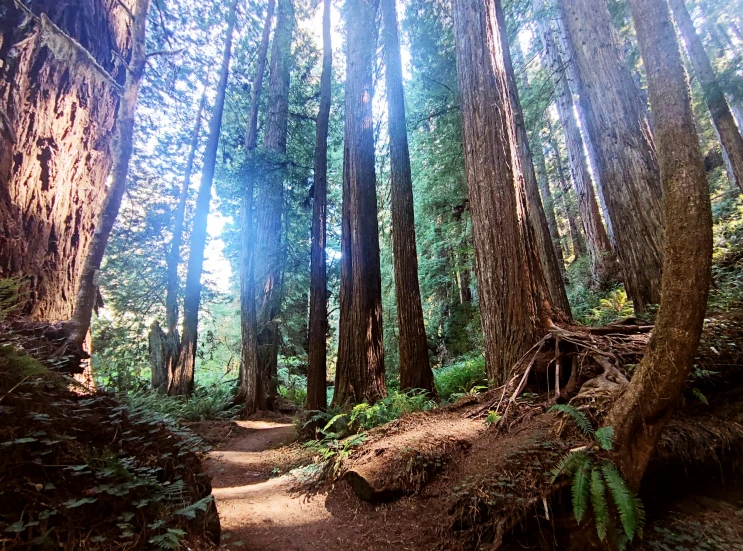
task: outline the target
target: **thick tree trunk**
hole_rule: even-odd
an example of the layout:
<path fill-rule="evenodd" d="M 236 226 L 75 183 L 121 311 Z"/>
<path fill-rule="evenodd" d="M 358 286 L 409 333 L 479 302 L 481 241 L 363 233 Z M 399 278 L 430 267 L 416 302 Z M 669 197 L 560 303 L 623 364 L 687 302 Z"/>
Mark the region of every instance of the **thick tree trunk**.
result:
<path fill-rule="evenodd" d="M 393 252 L 399 335 L 399 366 L 401 390 L 422 389 L 432 395 L 436 394 L 433 373 L 430 367 L 419 285 L 411 170 L 406 125 L 405 105 L 395 0 L 381 0 L 388 109 L 388 125 L 391 175 L 391 205 Z"/>
<path fill-rule="evenodd" d="M 331 0 L 323 0 L 323 62 L 320 87 L 320 103 L 317 121 L 314 166 L 314 187 L 311 241 L 310 297 L 308 367 L 307 382 L 307 402 L 306 409 L 324 411 L 327 407 L 326 371 L 328 318 L 327 305 L 326 236 L 327 180 L 327 148 L 331 99 L 332 55 L 331 32 Z"/>
<path fill-rule="evenodd" d="M 607 265 L 613 263 L 610 241 L 601 219 L 584 150 L 584 145 L 574 113 L 574 104 L 560 53 L 557 48 L 549 21 L 540 16 L 537 22 L 543 45 L 543 58 L 552 75 L 552 80 L 555 86 L 556 105 L 561 124 L 564 131 L 572 179 L 578 199 L 578 205 L 591 263 L 591 271 L 596 282 L 603 280 Z"/>
<path fill-rule="evenodd" d="M 340 406 L 365 401 L 374 402 L 386 394 L 384 363 L 380 264 L 372 104 L 373 91 L 372 75 L 376 45 L 375 19 L 379 0 L 346 0 L 346 14 L 347 65 L 346 71 L 343 188 L 341 251 L 341 278 L 338 358 L 333 403 Z"/>
<path fill-rule="evenodd" d="M 560 0 L 560 6 L 576 68 L 583 86 L 581 101 L 588 131 L 597 154 L 597 170 L 613 232 L 617 251 L 624 273 L 625 285 L 637 311 L 642 312 L 648 304 L 658 303 L 660 299 L 660 281 L 662 269 L 662 249 L 663 227 L 658 166 L 653 143 L 642 102 L 627 67 L 622 58 L 616 32 L 612 25 L 608 9 L 603 0 Z"/>
<path fill-rule="evenodd" d="M 209 134 L 202 167 L 202 175 L 197 198 L 191 234 L 191 240 L 184 299 L 184 315 L 181 350 L 178 360 L 169 382 L 168 395 L 189 395 L 193 391 L 198 329 L 198 318 L 201 294 L 201 280 L 207 233 L 207 222 L 210 206 L 211 191 L 216 167 L 217 156 L 231 56 L 233 35 L 238 1 L 234 1 L 228 16 L 228 25 L 217 89 L 217 95 L 209 126 Z"/>
<path fill-rule="evenodd" d="M 498 21 L 504 60 L 504 66 L 507 78 L 509 97 L 514 120 L 516 144 L 524 181 L 524 187 L 527 200 L 529 220 L 533 231 L 552 306 L 571 316 L 571 311 L 566 292 L 563 275 L 564 262 L 561 268 L 553 242 L 545 212 L 541 199 L 519 97 L 507 36 L 507 31 L 500 0 L 496 0 L 496 16 Z"/>
<path fill-rule="evenodd" d="M 649 0 L 630 0 L 639 43 L 646 68 L 658 150 L 665 212 L 665 249 L 661 303 L 652 337 L 646 352 L 622 398 L 614 403 L 606 422 L 614 427 L 618 462 L 631 487 L 637 490 L 660 434 L 674 410 L 688 377 L 701 333 L 705 314 L 710 276 L 712 245 L 711 209 L 704 168 L 693 117 L 688 83 L 666 3 Z"/>
<path fill-rule="evenodd" d="M 80 269 L 86 255 L 106 193 L 106 182 L 112 163 L 111 145 L 119 100 L 116 90 L 124 81 L 124 70 L 115 73 L 118 83 L 112 83 L 104 71 L 115 71 L 115 55 L 129 59 L 131 23 L 116 0 L 79 0 L 73 3 L 54 0 L 28 0 L 24 3 L 39 17 L 43 14 L 91 55 L 102 71 L 92 70 L 83 63 L 71 61 L 69 48 L 65 48 L 52 27 L 38 19 L 29 20 L 20 8 L 11 1 L 4 1 L 0 7 L 0 278 L 19 277 L 23 283 L 21 314 L 49 322 L 68 318 L 72 315 Z"/>
<path fill-rule="evenodd" d="M 543 147 L 540 142 L 539 148 L 534 150 L 535 171 L 550 234 L 553 244 L 560 266 L 563 279 L 566 279 L 565 263 L 560 234 L 555 213 L 554 200 L 550 187 Z"/>
<path fill-rule="evenodd" d="M 530 257 L 533 240 L 529 226 L 526 198 L 515 140 L 515 130 L 509 96 L 502 43 L 496 18 L 494 0 L 454 0 L 453 10 L 466 172 L 473 225 L 473 237 L 488 377 L 498 384 L 506 380 L 513 366 L 538 337 L 540 325 L 547 323 L 546 314 L 548 303 L 543 274 L 537 272 L 541 266 Z"/>
<path fill-rule="evenodd" d="M 245 177 L 245 189 L 241 199 L 240 220 L 241 239 L 240 244 L 240 293 L 241 315 L 241 353 L 238 391 L 235 399 L 235 403 L 243 403 L 245 407 L 244 414 L 247 417 L 256 411 L 264 396 L 258 361 L 258 349 L 255 292 L 255 252 L 253 218 L 254 190 L 256 178 L 252 155 L 257 146 L 258 124 L 258 114 L 262 93 L 275 0 L 269 0 L 251 91 L 249 119 L 245 137 L 245 161 L 248 168 Z"/>
<path fill-rule="evenodd" d="M 131 10 L 132 28 L 131 38 L 132 46 L 132 55 L 125 67 L 126 77 L 122 96 L 119 103 L 114 141 L 112 145 L 113 163 L 111 181 L 104 200 L 103 209 L 100 214 L 80 274 L 73 313 L 66 326 L 69 342 L 82 346 L 90 327 L 91 319 L 98 294 L 98 274 L 112 229 L 117 217 L 126 186 L 130 160 L 132 155 L 136 107 L 141 83 L 147 63 L 146 44 L 146 24 L 151 0 L 137 0 Z"/>
<path fill-rule="evenodd" d="M 264 146 L 268 159 L 268 165 L 263 168 L 265 176 L 261 178 L 257 206 L 256 272 L 258 276 L 257 294 L 259 308 L 257 317 L 258 369 L 261 386 L 258 395 L 260 409 L 272 409 L 276 394 L 276 383 L 279 337 L 278 325 L 276 319 L 281 310 L 281 273 L 283 262 L 282 243 L 282 215 L 284 208 L 284 174 L 283 165 L 287 144 L 289 86 L 290 82 L 291 45 L 294 25 L 294 8 L 292 0 L 279 0 L 276 26 L 271 53 L 268 98 L 268 110 L 265 126 Z"/>
<path fill-rule="evenodd" d="M 674 19 L 682 37 L 688 54 L 701 87 L 714 124 L 720 137 L 721 144 L 728 156 L 735 180 L 743 191 L 743 138 L 736 124 L 732 111 L 718 82 L 701 40 L 696 31 L 692 20 L 687 10 L 683 0 L 669 0 Z"/>

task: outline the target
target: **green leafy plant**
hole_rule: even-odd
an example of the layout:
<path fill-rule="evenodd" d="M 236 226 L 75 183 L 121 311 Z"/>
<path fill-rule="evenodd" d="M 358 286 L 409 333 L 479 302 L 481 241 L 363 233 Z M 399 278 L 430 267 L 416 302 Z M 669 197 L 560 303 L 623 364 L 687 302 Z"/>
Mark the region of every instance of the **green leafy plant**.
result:
<path fill-rule="evenodd" d="M 446 367 L 439 368 L 434 371 L 435 382 L 440 399 L 445 403 L 450 403 L 466 395 L 474 395 L 487 388 L 488 382 L 484 357 L 477 358 L 460 362 Z"/>
<path fill-rule="evenodd" d="M 623 288 L 619 288 L 612 291 L 604 298 L 600 299 L 597 307 L 592 309 L 591 313 L 591 317 L 596 325 L 605 325 L 634 315 L 634 310 L 632 301 L 628 299 L 627 292 Z"/>
<path fill-rule="evenodd" d="M 9 316 L 19 308 L 21 301 L 22 295 L 20 278 L 2 278 L 0 281 L 0 321 L 4 321 Z"/>
<path fill-rule="evenodd" d="M 621 550 L 636 536 L 641 537 L 645 519 L 644 508 L 640 499 L 632 493 L 623 477 L 614 463 L 610 460 L 599 456 L 601 452 L 611 451 L 613 445 L 614 429 L 610 425 L 596 430 L 584 413 L 571 405 L 558 404 L 551 407 L 549 411 L 555 411 L 568 415 L 585 435 L 591 437 L 593 444 L 572 450 L 561 459 L 552 471 L 552 484 L 563 475 L 572 476 L 572 498 L 573 512 L 577 522 L 581 522 L 589 509 L 589 504 L 593 510 L 596 529 L 600 540 L 605 541 L 610 527 L 611 511 L 607 495 L 611 496 L 623 532 L 615 540 Z"/>

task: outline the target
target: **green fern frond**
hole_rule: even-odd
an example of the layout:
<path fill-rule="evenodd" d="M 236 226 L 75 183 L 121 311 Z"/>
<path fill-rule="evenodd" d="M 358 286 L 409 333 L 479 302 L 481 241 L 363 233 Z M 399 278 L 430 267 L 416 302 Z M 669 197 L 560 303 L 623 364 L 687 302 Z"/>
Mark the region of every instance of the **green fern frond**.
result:
<path fill-rule="evenodd" d="M 325 431 L 326 431 L 331 427 L 333 426 L 336 421 L 346 416 L 346 414 L 342 413 L 334 416 L 330 419 L 323 429 Z"/>
<path fill-rule="evenodd" d="M 609 519 L 609 510 L 605 495 L 606 488 L 602 477 L 601 472 L 598 468 L 594 468 L 591 473 L 590 486 L 590 492 L 591 502 L 594 512 L 595 522 L 598 536 L 601 541 L 605 540 Z"/>
<path fill-rule="evenodd" d="M 595 439 L 599 445 L 603 450 L 610 451 L 613 445 L 614 431 L 613 426 L 608 426 L 597 429 L 594 434 Z"/>
<path fill-rule="evenodd" d="M 692 389 L 692 393 L 695 398 L 701 402 L 706 405 L 710 405 L 706 397 L 699 388 L 695 387 Z"/>
<path fill-rule="evenodd" d="M 583 451 L 578 451 L 576 452 L 570 452 L 564 456 L 552 470 L 552 476 L 551 483 L 553 483 L 563 474 L 572 474 L 584 463 L 588 460 L 587 454 Z"/>
<path fill-rule="evenodd" d="M 639 497 L 635 496 L 634 495 L 633 500 L 638 520 L 637 534 L 640 539 L 644 538 L 643 537 L 643 529 L 645 525 L 645 521 L 646 519 L 644 505 Z"/>
<path fill-rule="evenodd" d="M 594 432 L 593 426 L 585 414 L 573 406 L 568 404 L 555 404 L 547 411 L 550 412 L 557 411 L 568 415 L 573 418 L 573 419 L 584 434 L 588 435 L 592 435 Z"/>
<path fill-rule="evenodd" d="M 592 462 L 587 456 L 586 460 L 580 464 L 574 475 L 572 487 L 572 497 L 573 511 L 577 522 L 580 523 L 587 510 L 588 506 L 589 491 Z"/>
<path fill-rule="evenodd" d="M 634 538 L 635 534 L 642 528 L 641 523 L 644 519 L 644 511 L 639 510 L 637 504 L 639 500 L 634 496 L 628 487 L 624 479 L 614 464 L 608 461 L 604 461 L 602 465 L 602 470 L 604 477 L 620 516 L 620 520 L 625 533 L 630 541 Z"/>

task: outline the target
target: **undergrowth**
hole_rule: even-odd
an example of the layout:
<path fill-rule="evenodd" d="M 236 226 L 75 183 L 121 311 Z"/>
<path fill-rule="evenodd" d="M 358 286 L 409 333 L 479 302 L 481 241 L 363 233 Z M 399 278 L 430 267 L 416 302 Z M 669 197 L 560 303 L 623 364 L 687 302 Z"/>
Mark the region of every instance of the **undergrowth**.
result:
<path fill-rule="evenodd" d="M 142 390 L 119 394 L 120 400 L 135 410 L 157 414 L 174 420 L 197 421 L 217 419 L 233 419 L 240 413 L 241 405 L 230 405 L 233 397 L 231 386 L 226 385 L 211 385 L 207 387 L 196 387 L 191 397 L 170 396 L 151 390 Z"/>
<path fill-rule="evenodd" d="M 452 403 L 463 396 L 476 393 L 487 388 L 488 382 L 484 357 L 480 356 L 472 359 L 467 359 L 451 365 L 434 370 L 435 383 L 440 398 L 443 403 Z"/>

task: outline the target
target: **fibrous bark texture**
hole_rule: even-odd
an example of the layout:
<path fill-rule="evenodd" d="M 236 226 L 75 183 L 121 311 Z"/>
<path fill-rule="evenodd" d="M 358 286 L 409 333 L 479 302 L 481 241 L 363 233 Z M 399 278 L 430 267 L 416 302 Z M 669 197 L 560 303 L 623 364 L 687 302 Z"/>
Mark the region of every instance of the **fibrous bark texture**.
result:
<path fill-rule="evenodd" d="M 663 234 L 661 200 L 658 166 L 645 108 L 622 56 L 616 32 L 612 25 L 608 8 L 603 0 L 560 0 L 559 4 L 566 29 L 573 62 L 582 84 L 581 106 L 596 154 L 596 166 L 619 257 L 624 273 L 625 285 L 637 311 L 643 311 L 647 305 L 659 302 L 662 265 L 662 242 Z"/>
<path fill-rule="evenodd" d="M 559 266 L 548 223 L 541 199 L 521 106 L 507 36 L 507 31 L 500 0 L 496 0 L 496 7 L 504 59 L 504 65 L 508 81 L 509 98 L 514 119 L 516 144 L 522 171 L 527 201 L 529 218 L 532 227 L 552 306 L 557 308 L 570 317 L 571 313 L 563 277 L 564 266 Z"/>
<path fill-rule="evenodd" d="M 618 462 L 631 487 L 637 490 L 661 432 L 670 418 L 688 378 L 703 326 L 709 285 L 712 248 L 712 223 L 710 202 L 705 173 L 692 113 L 689 87 L 667 4 L 650 0 L 631 0 L 630 4 L 646 71 L 660 167 L 665 215 L 665 249 L 661 303 L 651 341 L 624 396 L 615 402 L 606 423 L 615 427 Z"/>
<path fill-rule="evenodd" d="M 549 177 L 547 171 L 544 150 L 540 142 L 539 148 L 534 150 L 533 157 L 536 177 L 550 234 L 563 278 L 566 278 L 564 255 L 556 217 L 555 213 L 554 198 L 551 191 Z"/>
<path fill-rule="evenodd" d="M 340 314 L 338 355 L 333 403 L 339 405 L 365 401 L 373 402 L 385 395 L 384 361 L 379 240 L 378 229 L 372 101 L 373 94 L 372 75 L 377 33 L 375 22 L 378 0 L 347 0 L 346 5 L 346 20 L 347 60 L 346 73 L 342 220 Z"/>
<path fill-rule="evenodd" d="M 395 0 L 380 0 L 383 25 L 383 43 L 385 55 L 386 84 L 388 107 L 388 125 L 391 175 L 391 208 L 393 253 L 398 322 L 400 388 L 404 390 L 421 388 L 434 396 L 436 392 L 432 371 L 430 367 L 418 276 L 418 262 L 416 245 L 412 179 L 407 135 L 401 60 Z"/>
<path fill-rule="evenodd" d="M 515 131 L 504 64 L 503 51 L 493 0 L 454 0 L 453 10 L 466 172 L 473 226 L 473 237 L 488 376 L 498 384 L 506 379 L 512 367 L 537 338 L 541 309 L 540 290 L 531 269 L 528 247 L 533 245 L 529 240 L 528 214 L 518 154 L 515 150 Z"/>
<path fill-rule="evenodd" d="M 19 277 L 23 284 L 22 314 L 38 320 L 69 319 L 73 310 L 79 271 L 88 249 L 106 191 L 105 183 L 113 159 L 110 151 L 119 99 L 115 89 L 124 83 L 124 70 L 115 71 L 114 53 L 128 59 L 130 46 L 130 24 L 122 7 L 114 0 L 34 0 L 25 2 L 38 19 L 28 18 L 13 1 L 4 1 L 0 6 L 0 278 Z M 58 33 L 56 27 L 78 43 L 79 51 Z M 112 71 L 118 82 L 112 83 L 104 71 Z M 101 70 L 93 69 L 89 60 L 94 60 Z M 85 49 L 90 56 L 77 58 Z"/>
<path fill-rule="evenodd" d="M 578 200 L 578 205 L 591 263 L 591 268 L 594 279 L 598 281 L 603 279 L 605 264 L 613 262 L 609 238 L 602 222 L 584 151 L 584 145 L 574 113 L 574 105 L 561 54 L 557 48 L 549 21 L 543 16 L 536 21 L 542 38 L 543 49 L 542 53 L 545 63 L 550 70 L 555 88 L 555 102 L 565 138 L 572 179 Z M 540 2 L 542 9 L 544 4 Z"/>
<path fill-rule="evenodd" d="M 184 297 L 184 313 L 181 352 L 170 378 L 168 395 L 188 395 L 193 391 L 198 328 L 198 317 L 201 294 L 201 280 L 207 232 L 207 222 L 210 206 L 211 192 L 216 166 L 217 154 L 231 57 L 233 33 L 236 21 L 237 1 L 236 0 L 228 16 L 228 25 L 217 89 L 217 94 L 209 125 L 209 135 L 204 155 L 201 180 L 198 193 L 192 226 L 190 249 Z"/>
<path fill-rule="evenodd" d="M 326 375 L 328 313 L 327 308 L 326 237 L 327 177 L 327 147 L 331 99 L 332 55 L 330 9 L 331 5 L 330 0 L 323 0 L 323 60 L 320 89 L 320 104 L 317 121 L 314 166 L 314 186 L 311 234 L 310 302 L 309 325 L 309 338 L 307 388 L 307 410 L 325 410 L 327 406 Z"/>
<path fill-rule="evenodd" d="M 245 189 L 241 198 L 240 221 L 241 240 L 240 245 L 240 293 L 241 315 L 241 354 L 239 376 L 239 386 L 235 401 L 245 403 L 245 417 L 255 412 L 261 400 L 261 384 L 258 364 L 258 351 L 255 293 L 255 254 L 253 216 L 255 173 L 252 156 L 257 146 L 258 124 L 258 114 L 262 93 L 275 0 L 269 0 L 251 91 L 250 113 L 245 141 L 245 158 L 247 169 L 245 176 Z"/>
<path fill-rule="evenodd" d="M 743 139 L 737 125 L 730 107 L 719 84 L 701 40 L 697 33 L 692 20 L 683 0 L 669 0 L 674 19 L 682 37 L 697 77 L 704 93 L 705 100 L 710 111 L 713 122 L 717 130 L 723 148 L 727 155 L 734 179 L 743 191 Z"/>
<path fill-rule="evenodd" d="M 284 198 L 283 157 L 286 153 L 289 104 L 290 66 L 291 45 L 294 25 L 294 8 L 292 0 L 279 0 L 276 27 L 272 46 L 268 95 L 268 109 L 265 125 L 264 146 L 268 161 L 261 179 L 257 201 L 257 255 L 256 260 L 258 312 L 257 318 L 258 366 L 261 388 L 258 392 L 259 409 L 271 409 L 275 396 L 275 379 L 277 372 L 279 333 L 276 319 L 281 309 L 281 274 L 283 254 L 282 247 L 282 216 L 284 208 Z"/>

